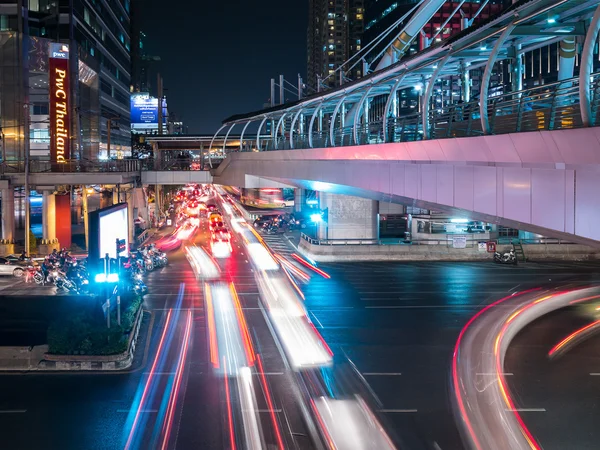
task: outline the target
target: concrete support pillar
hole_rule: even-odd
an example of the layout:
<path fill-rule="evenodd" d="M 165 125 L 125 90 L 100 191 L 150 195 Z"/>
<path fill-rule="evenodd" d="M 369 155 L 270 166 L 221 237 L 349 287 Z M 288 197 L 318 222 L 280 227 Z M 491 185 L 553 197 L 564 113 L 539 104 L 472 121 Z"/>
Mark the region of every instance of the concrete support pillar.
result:
<path fill-rule="evenodd" d="M 155 184 L 155 214 L 156 224 L 155 223 L 156 227 L 160 221 L 161 217 L 161 186 L 157 184 L 156 186 Z"/>
<path fill-rule="evenodd" d="M 49 191 L 44 191 L 43 194 L 42 217 L 43 229 L 43 240 L 51 240 L 56 239 L 56 223 L 55 200 L 55 196 L 53 192 Z"/>
<path fill-rule="evenodd" d="M 119 188 L 116 186 L 115 186 L 112 191 L 112 204 L 115 205 L 119 203 L 120 202 L 119 195 Z"/>
<path fill-rule="evenodd" d="M 304 189 L 300 188 L 296 188 L 294 191 L 294 212 L 299 213 L 304 209 L 306 198 L 306 192 Z"/>
<path fill-rule="evenodd" d="M 368 199 L 337 194 L 325 193 L 321 192 L 319 196 L 321 210 L 328 210 L 328 218 L 327 222 L 321 223 L 318 228 L 318 237 L 321 239 L 378 239 L 379 219 L 379 206 L 377 201 Z"/>
<path fill-rule="evenodd" d="M 134 221 L 136 217 L 134 214 L 135 204 L 135 189 L 129 189 L 126 194 L 126 201 L 128 205 L 128 223 L 129 235 L 128 239 L 130 243 L 134 243 Z"/>
<path fill-rule="evenodd" d="M 2 200 L 1 220 L 2 226 L 2 239 L 11 242 L 14 240 L 15 228 L 15 223 L 14 192 L 13 188 L 9 188 L 1 190 Z"/>
<path fill-rule="evenodd" d="M 84 224 L 84 230 L 86 250 L 89 250 L 89 230 L 88 207 L 88 198 L 87 187 L 83 184 L 81 188 L 82 192 L 82 212 Z"/>

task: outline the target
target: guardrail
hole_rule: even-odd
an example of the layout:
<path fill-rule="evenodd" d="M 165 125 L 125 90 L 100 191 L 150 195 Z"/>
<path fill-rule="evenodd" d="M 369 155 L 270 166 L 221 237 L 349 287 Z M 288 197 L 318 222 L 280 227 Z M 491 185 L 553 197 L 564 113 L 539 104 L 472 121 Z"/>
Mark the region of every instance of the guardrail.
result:
<path fill-rule="evenodd" d="M 561 239 L 553 238 L 524 239 L 506 238 L 499 238 L 495 241 L 497 241 L 498 245 L 511 245 L 515 244 L 530 245 L 560 245 L 575 244 L 574 242 Z"/>
<path fill-rule="evenodd" d="M 311 237 L 301 232 L 301 239 L 313 245 L 327 246 L 340 245 L 348 246 L 351 245 L 421 245 L 440 245 L 450 247 L 455 246 L 452 237 L 444 239 L 428 239 L 408 240 L 401 238 L 366 239 L 319 239 Z M 487 239 L 481 240 L 483 239 L 468 238 L 466 241 L 466 248 L 474 248 L 481 242 L 486 242 Z"/>
<path fill-rule="evenodd" d="M 126 173 L 139 172 L 141 169 L 140 160 L 134 159 L 110 160 L 95 160 L 83 159 L 79 160 L 71 159 L 60 163 L 52 162 L 48 159 L 30 159 L 29 168 L 30 173 L 68 173 L 81 172 L 85 173 L 92 172 L 128 172 Z M 0 174 L 22 173 L 25 172 L 25 162 L 21 160 L 7 160 L 0 163 Z"/>
<path fill-rule="evenodd" d="M 583 126 L 580 112 L 579 77 L 564 80 L 519 91 L 502 93 L 488 99 L 488 117 L 491 134 L 501 134 L 530 131 L 568 129 L 579 128 Z M 346 146 L 416 141 L 424 139 L 422 117 L 420 113 L 414 113 L 397 117 L 370 117 L 367 122 L 360 120 L 355 131 L 353 126 L 347 126 L 338 114 L 332 140 L 329 124 L 332 115 L 328 113 L 323 117 L 324 125 L 320 130 L 313 129 L 310 137 L 298 124 L 293 136 L 293 149 L 299 149 L 331 147 L 333 142 L 334 146 Z M 436 139 L 480 136 L 484 134 L 482 129 L 479 98 L 463 104 L 458 101 L 449 105 L 440 106 L 435 95 L 431 100 L 431 107 L 427 120 L 431 139 Z M 264 136 L 261 140 L 263 150 L 287 150 L 291 148 L 289 140 L 282 134 L 275 136 Z M 592 113 L 595 118 L 600 114 L 600 78 L 596 72 L 591 83 Z"/>

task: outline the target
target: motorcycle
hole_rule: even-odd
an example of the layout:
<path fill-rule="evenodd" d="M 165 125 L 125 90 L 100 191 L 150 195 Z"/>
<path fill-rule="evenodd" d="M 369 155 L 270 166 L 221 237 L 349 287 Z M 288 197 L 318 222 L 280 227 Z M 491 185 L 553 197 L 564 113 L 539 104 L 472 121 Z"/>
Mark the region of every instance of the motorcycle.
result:
<path fill-rule="evenodd" d="M 501 264 L 510 264 L 517 265 L 518 263 L 514 249 L 511 249 L 510 251 L 502 253 L 498 252 L 495 252 L 494 257 L 494 262 Z"/>

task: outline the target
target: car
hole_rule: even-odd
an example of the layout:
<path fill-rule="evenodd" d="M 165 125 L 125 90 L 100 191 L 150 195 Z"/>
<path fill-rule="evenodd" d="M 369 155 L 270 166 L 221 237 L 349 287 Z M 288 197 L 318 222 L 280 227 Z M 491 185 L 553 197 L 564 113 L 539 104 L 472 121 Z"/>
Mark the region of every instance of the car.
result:
<path fill-rule="evenodd" d="M 216 237 L 218 238 L 211 238 L 210 246 L 212 254 L 216 258 L 226 258 L 230 256 L 232 252 L 232 247 L 229 239 L 223 239 Z"/>
<path fill-rule="evenodd" d="M 295 205 L 294 199 L 292 198 L 290 199 L 284 199 L 283 202 L 283 206 L 286 207 L 291 207 Z"/>
<path fill-rule="evenodd" d="M 208 203 L 206 204 L 207 210 L 212 211 L 217 209 L 217 205 L 213 203 Z"/>
<path fill-rule="evenodd" d="M 11 261 L 4 257 L 0 257 L 0 276 L 13 276 L 18 278 L 22 277 L 30 264 L 27 262 Z"/>
<path fill-rule="evenodd" d="M 217 220 L 213 221 L 210 221 L 209 224 L 209 230 L 212 232 L 217 229 L 223 228 L 224 226 L 224 224 L 222 220 Z"/>
<path fill-rule="evenodd" d="M 228 229 L 224 227 L 216 227 L 212 229 L 211 236 L 214 239 L 223 239 L 230 240 L 231 236 L 231 235 Z"/>

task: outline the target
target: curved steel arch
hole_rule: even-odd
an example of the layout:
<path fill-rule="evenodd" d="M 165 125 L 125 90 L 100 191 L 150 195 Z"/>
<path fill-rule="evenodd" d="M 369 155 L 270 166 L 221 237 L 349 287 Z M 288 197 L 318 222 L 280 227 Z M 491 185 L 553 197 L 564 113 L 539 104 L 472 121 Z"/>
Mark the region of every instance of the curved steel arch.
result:
<path fill-rule="evenodd" d="M 500 50 L 516 26 L 515 21 L 506 27 L 496 42 L 485 67 L 484 73 L 480 82 L 481 83 L 480 96 L 480 117 L 483 134 L 486 135 L 491 133 L 491 129 L 489 124 L 488 109 L 488 105 L 489 85 L 491 78 L 493 67 L 497 59 Z"/>
<path fill-rule="evenodd" d="M 230 127 L 225 136 L 222 149 L 224 155 L 225 155 L 226 145 L 227 140 L 232 129 L 235 127 L 236 123 L 234 122 L 233 122 Z"/>
<path fill-rule="evenodd" d="M 285 118 L 288 113 L 289 112 L 284 112 L 279 119 L 276 127 L 275 128 L 273 136 L 274 140 L 275 147 L 278 147 L 278 137 L 279 127 L 281 126 L 282 122 Z M 283 130 L 282 128 L 282 136 L 284 136 L 285 132 L 284 128 Z M 277 149 L 279 148 L 274 148 Z"/>
<path fill-rule="evenodd" d="M 262 150 L 260 144 L 260 135 L 262 128 L 264 124 L 269 118 L 269 116 L 268 115 L 264 115 L 262 120 L 257 131 L 257 135 L 256 140 L 257 150 L 260 151 Z"/>
<path fill-rule="evenodd" d="M 297 120 L 302 113 L 308 106 L 309 105 L 303 105 L 305 106 L 301 106 L 297 113 L 294 116 L 291 123 L 290 130 L 290 138 L 289 136 L 290 149 L 294 149 L 293 138 L 295 126 Z"/>
<path fill-rule="evenodd" d="M 244 126 L 241 133 L 240 138 L 240 145 L 239 147 L 241 152 L 243 149 L 243 139 L 245 132 L 247 128 L 254 120 L 249 120 Z"/>
<path fill-rule="evenodd" d="M 341 97 L 339 101 L 337 102 L 333 112 L 332 115 L 330 122 L 330 145 L 335 148 L 335 139 L 334 134 L 335 122 L 337 114 L 340 108 L 346 99 L 348 95 L 348 93 L 344 92 Z"/>
<path fill-rule="evenodd" d="M 325 100 L 321 100 L 319 104 L 315 109 L 311 117 L 310 124 L 309 123 L 308 138 L 309 148 L 313 148 L 312 131 L 314 123 L 314 121 L 317 115 L 325 102 Z"/>
<path fill-rule="evenodd" d="M 212 163 L 211 157 L 210 153 L 215 140 L 219 132 L 224 129 L 227 125 L 228 124 L 223 124 L 217 131 L 211 140 L 210 145 L 208 151 L 208 159 L 211 169 L 213 168 Z"/>
<path fill-rule="evenodd" d="M 393 100 L 399 88 L 405 77 L 408 72 L 406 71 L 399 75 L 399 77 L 392 87 L 385 106 L 383 120 L 383 130 L 384 140 L 387 140 L 388 130 L 388 117 Z"/>
<path fill-rule="evenodd" d="M 580 113 L 583 125 L 587 127 L 593 126 L 593 118 L 591 106 L 591 96 L 590 91 L 591 87 L 591 83 L 590 79 L 593 68 L 593 55 L 594 49 L 600 29 L 600 4 L 595 11 L 593 18 L 588 29 L 583 49 L 581 58 L 579 79 Z"/>
<path fill-rule="evenodd" d="M 353 126 L 353 140 L 355 145 L 358 145 L 358 137 L 357 126 L 362 113 L 362 110 L 364 103 L 367 99 L 369 94 L 375 86 L 375 84 L 371 84 L 365 91 L 358 102 L 356 114 L 354 115 Z"/>
<path fill-rule="evenodd" d="M 430 139 L 429 126 L 429 122 L 428 118 L 431 95 L 433 91 L 436 81 L 439 75 L 450 56 L 448 53 L 437 65 L 431 77 L 428 82 L 426 90 L 422 100 L 422 115 L 423 139 Z"/>

